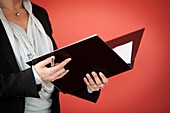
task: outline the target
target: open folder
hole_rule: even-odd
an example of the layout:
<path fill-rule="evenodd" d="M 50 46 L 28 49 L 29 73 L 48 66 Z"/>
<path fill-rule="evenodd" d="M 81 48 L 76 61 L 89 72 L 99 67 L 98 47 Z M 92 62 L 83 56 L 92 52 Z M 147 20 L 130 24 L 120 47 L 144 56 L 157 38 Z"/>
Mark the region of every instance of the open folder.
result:
<path fill-rule="evenodd" d="M 66 59 L 67 58 L 72 58 L 71 62 L 68 63 L 65 67 L 65 68 L 70 70 L 69 73 L 62 78 L 54 81 L 53 83 L 60 91 L 64 93 L 68 93 L 77 90 L 81 88 L 86 87 L 86 85 L 84 82 L 83 77 L 85 77 L 86 73 L 91 73 L 92 71 L 104 73 L 107 78 L 132 69 L 134 64 L 135 59 L 144 30 L 144 28 L 125 35 L 105 42 L 97 35 L 93 35 L 89 37 L 69 45 L 62 48 L 56 50 L 48 54 L 44 55 L 32 60 L 32 61 L 27 62 L 28 65 L 33 65 L 53 55 L 55 56 L 55 62 L 60 62 Z"/>

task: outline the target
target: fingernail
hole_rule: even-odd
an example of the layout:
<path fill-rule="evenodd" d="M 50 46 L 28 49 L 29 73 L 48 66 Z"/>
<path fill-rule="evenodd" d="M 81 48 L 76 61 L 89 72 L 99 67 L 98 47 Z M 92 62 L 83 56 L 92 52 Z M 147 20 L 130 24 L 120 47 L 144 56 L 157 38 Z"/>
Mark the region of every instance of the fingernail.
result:
<path fill-rule="evenodd" d="M 87 77 L 90 76 L 88 73 L 86 75 Z"/>
<path fill-rule="evenodd" d="M 66 74 L 67 73 L 71 70 L 66 70 Z"/>
<path fill-rule="evenodd" d="M 55 59 L 55 56 L 51 56 L 51 59 Z"/>
<path fill-rule="evenodd" d="M 95 74 L 94 70 L 93 72 L 92 70 L 91 74 Z"/>
<path fill-rule="evenodd" d="M 102 75 L 104 73 L 100 72 L 99 71 L 99 75 Z"/>
<path fill-rule="evenodd" d="M 69 58 L 66 60 L 70 61 L 73 59 Z"/>

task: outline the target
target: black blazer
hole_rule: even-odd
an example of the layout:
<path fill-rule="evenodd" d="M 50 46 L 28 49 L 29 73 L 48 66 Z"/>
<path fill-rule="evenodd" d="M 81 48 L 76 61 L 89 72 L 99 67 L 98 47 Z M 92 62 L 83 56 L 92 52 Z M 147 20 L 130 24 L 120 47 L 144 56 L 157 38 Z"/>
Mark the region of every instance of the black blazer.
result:
<path fill-rule="evenodd" d="M 31 68 L 27 69 L 23 71 L 20 71 L 18 66 L 11 46 L 5 30 L 1 20 L 0 21 L 0 113 L 24 113 L 25 101 L 25 97 L 34 97 L 39 98 L 38 91 L 40 90 L 41 86 L 39 85 L 37 86 L 34 79 L 33 73 Z M 42 8 L 34 4 L 32 4 L 33 8 L 33 14 L 36 16 L 43 26 L 47 34 L 48 34 L 52 41 L 55 49 L 57 49 L 57 47 L 52 37 L 52 30 L 48 15 L 45 9 Z M 74 95 L 81 98 L 94 102 L 96 102 L 99 96 L 99 92 L 95 92 L 89 95 L 86 88 L 83 88 L 72 93 L 71 95 Z M 52 113 L 60 113 L 59 96 L 59 92 L 56 88 L 52 94 Z"/>

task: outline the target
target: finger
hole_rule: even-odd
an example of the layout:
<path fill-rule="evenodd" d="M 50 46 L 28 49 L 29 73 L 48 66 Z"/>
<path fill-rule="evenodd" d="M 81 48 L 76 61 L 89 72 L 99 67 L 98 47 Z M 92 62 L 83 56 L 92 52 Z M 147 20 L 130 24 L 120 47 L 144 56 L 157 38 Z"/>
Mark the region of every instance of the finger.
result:
<path fill-rule="evenodd" d="M 69 70 L 65 70 L 64 72 L 60 74 L 61 75 L 56 74 L 49 76 L 44 77 L 43 80 L 47 81 L 51 81 L 50 82 L 63 77 L 65 74 L 69 72 Z"/>
<path fill-rule="evenodd" d="M 47 64 L 51 63 L 51 58 L 53 57 L 54 58 L 56 57 L 54 56 L 50 56 L 52 57 L 48 57 L 48 58 L 40 62 L 39 63 L 40 68 L 41 67 L 45 67 Z"/>
<path fill-rule="evenodd" d="M 51 73 L 52 74 L 62 69 L 65 65 L 71 61 L 71 58 L 68 58 L 66 59 L 60 63 L 59 63 L 53 67 L 51 67 L 49 68 Z"/>
<path fill-rule="evenodd" d="M 65 65 L 71 61 L 71 58 L 68 58 L 66 59 L 59 64 L 57 65 L 59 65 L 63 68 Z"/>
<path fill-rule="evenodd" d="M 53 80 L 65 72 L 66 70 L 64 68 L 60 70 L 53 74 L 47 77 L 52 81 Z"/>
<path fill-rule="evenodd" d="M 89 82 L 91 86 L 92 86 L 96 85 L 94 81 L 89 74 L 86 74 L 87 79 Z"/>
<path fill-rule="evenodd" d="M 99 76 L 101 77 L 103 84 L 108 85 L 108 80 L 102 72 L 99 72 Z"/>
<path fill-rule="evenodd" d="M 90 88 L 90 91 L 93 91 L 91 92 L 95 91 L 99 91 L 99 87 L 98 89 L 97 85 L 94 85 L 97 87 L 93 87 L 89 82 L 86 77 L 82 78 L 84 79 L 84 81 L 86 84 L 88 88 L 89 90 Z"/>
<path fill-rule="evenodd" d="M 98 76 L 96 72 L 94 72 L 93 70 L 92 75 L 97 85 L 98 86 L 102 84 L 102 82 Z"/>
<path fill-rule="evenodd" d="M 58 71 L 52 75 L 51 76 L 52 80 L 53 79 L 62 74 L 66 71 L 63 67 L 62 69 Z"/>
<path fill-rule="evenodd" d="M 86 74 L 87 79 L 90 85 L 93 89 L 93 91 L 98 91 L 99 89 L 96 84 L 94 80 L 93 80 L 89 74 Z"/>
<path fill-rule="evenodd" d="M 84 81 L 89 89 L 93 92 L 94 90 L 89 82 L 86 77 L 82 78 L 84 79 Z"/>
<path fill-rule="evenodd" d="M 69 72 L 69 70 L 66 70 L 65 72 L 60 75 L 56 76 L 53 80 L 52 78 L 52 82 L 56 80 L 61 78 Z"/>

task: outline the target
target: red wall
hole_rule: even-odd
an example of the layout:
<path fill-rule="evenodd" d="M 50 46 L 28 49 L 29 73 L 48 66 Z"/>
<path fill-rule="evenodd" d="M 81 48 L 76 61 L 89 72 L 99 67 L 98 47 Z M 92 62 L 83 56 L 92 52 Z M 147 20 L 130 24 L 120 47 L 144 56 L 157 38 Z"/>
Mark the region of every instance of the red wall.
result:
<path fill-rule="evenodd" d="M 170 0 L 101 0 L 32 0 L 33 2 L 38 4 L 44 7 L 48 11 L 53 28 L 53 35 L 59 47 L 63 46 L 78 40 L 93 34 L 96 33 L 105 41 L 115 37 L 120 36 L 138 29 L 145 27 L 146 29 L 144 33 L 142 41 L 136 58 L 135 65 L 134 69 L 109 79 L 109 85 L 103 89 L 101 95 L 97 104 L 95 104 L 73 97 L 69 95 L 65 95 L 61 94 L 61 107 L 62 113 L 132 113 L 170 113 L 170 66 L 167 64 L 170 64 L 170 55 L 169 51 L 170 47 L 169 41 L 170 35 Z"/>

